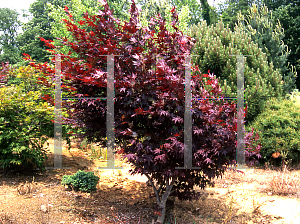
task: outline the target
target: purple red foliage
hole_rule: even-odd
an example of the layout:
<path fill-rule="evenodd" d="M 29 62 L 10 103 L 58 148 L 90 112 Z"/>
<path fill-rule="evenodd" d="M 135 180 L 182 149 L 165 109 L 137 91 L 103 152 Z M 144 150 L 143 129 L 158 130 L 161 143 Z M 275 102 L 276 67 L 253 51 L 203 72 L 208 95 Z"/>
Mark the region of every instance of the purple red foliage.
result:
<path fill-rule="evenodd" d="M 9 65 L 9 63 L 7 62 L 5 63 L 1 62 L 0 67 L 0 83 L 2 83 L 6 84 L 8 81 Z"/>
<path fill-rule="evenodd" d="M 107 56 L 101 56 L 115 54 L 114 61 L 115 91 L 115 126 L 116 140 L 122 143 L 122 148 L 118 153 L 122 154 L 134 167 L 132 173 L 140 173 L 145 175 L 160 186 L 160 193 L 166 190 L 166 182 L 174 179 L 172 193 L 182 200 L 192 199 L 198 196 L 192 187 L 197 186 L 204 188 L 214 177 L 222 175 L 228 165 L 235 164 L 236 152 L 236 105 L 222 102 L 218 100 L 212 101 L 207 98 L 223 97 L 217 79 L 211 74 L 202 74 L 198 68 L 192 68 L 193 72 L 191 85 L 193 98 L 206 98 L 203 100 L 193 101 L 192 106 L 193 131 L 192 140 L 193 166 L 202 169 L 175 169 L 184 165 L 184 139 L 185 73 L 185 55 L 189 55 L 195 40 L 183 34 L 176 26 L 178 17 L 174 9 L 172 10 L 173 18 L 172 26 L 176 31 L 172 33 L 167 31 L 165 22 L 160 16 L 150 21 L 150 26 L 145 28 L 140 25 L 138 18 L 138 11 L 133 1 L 130 12 L 131 16 L 130 21 L 122 25 L 114 16 L 106 3 L 99 15 L 90 15 L 86 13 L 79 23 L 74 22 L 67 8 L 65 10 L 69 16 L 70 20 L 64 20 L 68 29 L 73 35 L 76 41 L 72 42 L 63 37 L 62 44 L 73 49 L 62 60 L 62 72 L 65 82 L 63 91 L 76 90 L 76 97 L 90 96 L 106 97 L 107 75 L 106 69 L 107 63 Z M 102 142 L 106 135 L 106 102 L 99 100 L 79 100 L 74 104 L 68 106 L 75 111 L 69 110 L 72 119 L 66 119 L 66 123 L 76 124 L 86 129 L 84 136 L 95 142 Z M 47 65 L 37 65 L 31 61 L 32 66 L 38 67 L 53 77 Z M 206 85 L 212 86 L 208 92 L 203 88 L 203 76 L 208 78 Z M 77 58 L 71 56 L 73 52 L 77 54 Z M 133 137 L 133 133 L 137 133 L 137 137 Z M 83 26 L 89 26 L 89 30 Z"/>

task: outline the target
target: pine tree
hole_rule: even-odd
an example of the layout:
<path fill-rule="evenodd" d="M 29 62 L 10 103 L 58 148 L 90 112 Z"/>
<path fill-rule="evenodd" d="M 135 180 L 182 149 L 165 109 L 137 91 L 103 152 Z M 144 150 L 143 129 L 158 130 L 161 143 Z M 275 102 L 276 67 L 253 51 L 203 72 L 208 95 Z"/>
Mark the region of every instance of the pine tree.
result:
<path fill-rule="evenodd" d="M 300 0 L 273 0 L 272 3 L 274 4 L 270 4 L 270 1 L 266 1 L 267 7 L 272 10 L 272 13 L 275 18 L 279 20 L 285 33 L 283 40 L 285 44 L 289 47 L 290 53 L 288 58 L 288 62 L 296 67 L 297 71 L 300 71 L 300 22 L 299 24 L 300 18 L 299 12 L 300 10 Z M 297 77 L 296 84 L 298 89 L 300 89 L 300 77 Z"/>
<path fill-rule="evenodd" d="M 289 53 L 288 46 L 282 41 L 285 35 L 279 20 L 275 23 L 272 14 L 265 5 L 259 10 L 256 4 L 253 4 L 248 13 L 249 15 L 244 20 L 244 16 L 240 13 L 238 13 L 238 23 L 235 28 L 243 30 L 250 35 L 253 42 L 258 44 L 258 47 L 266 54 L 268 62 L 273 64 L 274 69 L 278 69 L 283 77 L 284 82 L 283 89 L 285 94 L 292 92 L 296 87 L 295 83 L 297 75 L 297 73 L 294 66 L 290 66 L 287 60 Z"/>
<path fill-rule="evenodd" d="M 279 71 L 274 68 L 273 64 L 269 64 L 265 53 L 251 40 L 251 36 L 241 29 L 236 29 L 233 33 L 230 29 L 228 25 L 225 27 L 221 19 L 216 25 L 207 26 L 206 21 L 204 21 L 196 26 L 192 26 L 189 35 L 197 40 L 192 52 L 192 55 L 201 55 L 193 58 L 193 64 L 199 66 L 201 72 L 205 73 L 209 70 L 215 74 L 220 80 L 220 85 L 224 92 L 226 97 L 237 97 L 237 58 L 229 55 L 253 55 L 246 58 L 245 64 L 244 75 L 245 81 L 244 85 L 245 89 L 245 100 L 248 107 L 248 113 L 246 117 L 247 122 L 253 121 L 256 116 L 261 113 L 264 107 L 265 103 L 271 96 L 276 97 L 283 97 L 283 81 Z"/>

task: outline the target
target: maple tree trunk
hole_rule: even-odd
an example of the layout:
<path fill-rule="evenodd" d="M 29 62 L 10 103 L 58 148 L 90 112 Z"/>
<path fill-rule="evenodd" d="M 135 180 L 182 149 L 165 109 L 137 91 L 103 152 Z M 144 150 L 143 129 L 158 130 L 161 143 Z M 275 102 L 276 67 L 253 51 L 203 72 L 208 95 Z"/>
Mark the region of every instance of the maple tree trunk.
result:
<path fill-rule="evenodd" d="M 161 224 L 164 223 L 165 216 L 166 212 L 166 205 L 168 198 L 170 194 L 175 181 L 173 178 L 170 184 L 169 183 L 169 178 L 167 178 L 166 183 L 166 190 L 163 195 L 160 201 L 159 199 L 158 190 L 157 192 L 155 188 L 155 192 L 156 196 L 158 207 L 159 205 L 159 209 L 163 209 L 160 212 L 160 214 L 156 222 L 157 224 Z"/>
<path fill-rule="evenodd" d="M 156 222 L 157 224 L 161 224 L 164 223 L 165 216 L 166 210 L 166 202 L 167 200 L 163 201 L 161 201 L 159 205 L 159 208 L 162 209 L 160 217 L 159 215 L 158 218 Z"/>

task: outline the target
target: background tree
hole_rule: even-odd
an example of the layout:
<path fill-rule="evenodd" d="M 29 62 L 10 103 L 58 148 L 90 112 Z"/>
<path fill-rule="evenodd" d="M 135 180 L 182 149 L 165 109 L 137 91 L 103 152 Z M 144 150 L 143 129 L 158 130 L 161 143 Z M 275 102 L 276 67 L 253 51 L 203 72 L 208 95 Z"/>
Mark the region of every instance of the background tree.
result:
<path fill-rule="evenodd" d="M 59 6 L 52 3 L 47 3 L 47 9 L 49 12 L 49 17 L 50 17 L 52 21 L 50 24 L 51 28 L 50 27 L 50 32 L 53 37 L 53 44 L 56 46 L 61 46 L 62 37 L 63 38 L 71 39 L 72 37 L 71 33 L 68 31 L 62 20 L 68 18 L 64 10 L 66 6 L 67 6 L 72 13 L 73 17 L 72 19 L 77 22 L 79 22 L 84 15 L 85 12 L 88 12 L 94 15 L 98 13 L 99 7 L 99 5 L 97 1 L 93 0 L 86 0 L 82 1 L 78 0 L 70 0 L 68 4 Z M 65 55 L 69 52 L 70 48 L 69 48 L 65 46 L 65 47 L 60 48 L 60 53 L 64 55 Z"/>
<path fill-rule="evenodd" d="M 289 56 L 287 60 L 290 64 L 295 66 L 298 72 L 300 69 L 300 17 L 299 13 L 300 9 L 300 2 L 291 0 L 289 1 L 283 1 L 282 5 L 278 5 L 280 1 L 274 1 L 274 5 L 270 4 L 266 4 L 268 8 L 272 9 L 272 12 L 274 19 L 279 20 L 284 30 L 285 35 L 283 38 L 284 43 L 287 45 L 290 52 Z M 296 85 L 299 90 L 300 88 L 300 77 L 298 76 L 296 80 Z"/>
<path fill-rule="evenodd" d="M 69 3 L 64 5 L 58 5 L 51 3 L 46 4 L 49 11 L 49 15 L 52 20 L 51 25 L 51 33 L 54 38 L 53 40 L 55 46 L 62 46 L 61 42 L 61 38 L 66 38 L 70 40 L 72 38 L 72 34 L 67 30 L 65 25 L 62 23 L 62 19 L 67 19 L 64 9 L 66 5 L 71 13 L 72 12 L 73 17 L 74 21 L 79 22 L 82 18 L 86 12 L 87 12 L 93 15 L 96 15 L 102 7 L 97 0 L 69 0 Z M 110 8 L 112 9 L 114 16 L 122 21 L 129 21 L 129 15 L 127 12 L 129 11 L 130 3 L 128 0 L 111 0 L 107 1 Z M 66 45 L 59 49 L 61 54 L 67 54 L 70 49 Z M 91 29 L 86 25 L 82 25 L 86 29 Z"/>
<path fill-rule="evenodd" d="M 299 37 L 300 33 L 299 22 L 299 18 L 300 2 L 296 0 L 259 0 L 255 1 L 239 0 L 227 0 L 222 4 L 218 4 L 218 12 L 219 16 L 223 19 L 225 25 L 229 23 L 229 26 L 232 31 L 234 30 L 234 25 L 237 21 L 237 14 L 241 9 L 241 14 L 245 16 L 250 15 L 247 13 L 252 3 L 256 3 L 259 10 L 263 7 L 264 3 L 270 11 L 271 9 L 273 16 L 273 24 L 277 23 L 278 18 L 284 30 L 285 35 L 282 40 L 288 47 L 288 51 L 291 51 L 289 55 L 287 61 L 291 64 L 288 66 L 295 66 L 296 70 L 300 70 L 300 47 L 300 41 Z M 298 76 L 296 80 L 296 85 L 299 90 L 300 87 L 300 79 Z"/>
<path fill-rule="evenodd" d="M 296 0 L 263 0 L 263 2 L 268 8 L 269 9 L 273 11 L 274 11 L 278 8 L 282 6 L 286 6 L 290 4 L 290 3 L 294 3 L 298 1 Z"/>
<path fill-rule="evenodd" d="M 179 19 L 179 23 L 178 28 L 186 34 L 186 32 L 193 24 L 197 24 L 203 20 L 203 12 L 201 4 L 196 0 L 185 0 L 181 1 L 177 0 L 161 0 L 163 1 L 151 0 L 149 1 L 139 0 L 138 3 L 141 7 L 141 17 L 140 19 L 143 26 L 148 26 L 150 17 L 154 17 L 160 13 L 162 18 L 166 19 L 167 25 L 167 30 L 172 30 L 171 21 L 171 15 L 170 10 L 175 6 L 178 13 Z M 213 10 L 214 9 L 209 8 L 211 13 L 209 14 L 213 23 L 217 18 L 217 16 Z"/>
<path fill-rule="evenodd" d="M 228 23 L 230 30 L 233 31 L 236 23 L 237 23 L 238 20 L 237 17 L 238 12 L 241 11 L 241 14 L 245 16 L 247 14 L 250 7 L 253 2 L 253 1 L 249 0 L 225 0 L 222 4 L 218 4 L 218 13 L 222 19 L 224 23 L 225 27 Z M 261 2 L 259 1 L 255 1 L 256 2 Z"/>
<path fill-rule="evenodd" d="M 130 14 L 128 13 L 130 8 L 131 2 L 130 0 L 108 0 L 107 2 L 110 8 L 111 9 L 112 9 L 114 15 L 118 18 L 123 21 L 128 21 L 130 17 Z M 99 5 L 100 7 L 102 6 L 100 5 Z"/>
<path fill-rule="evenodd" d="M 207 23 L 209 25 L 211 24 L 210 15 L 210 7 L 207 1 L 208 0 L 200 0 L 202 8 L 202 16 L 203 18 Z"/>
<path fill-rule="evenodd" d="M 211 7 L 213 6 L 210 6 L 210 18 L 211 24 L 216 24 L 220 19 L 220 15 L 219 15 L 217 7 L 215 6 Z"/>
<path fill-rule="evenodd" d="M 274 69 L 278 69 L 283 77 L 284 84 L 283 85 L 283 90 L 285 94 L 293 91 L 296 87 L 295 83 L 297 76 L 296 70 L 294 66 L 290 66 L 287 60 L 289 55 L 288 46 L 282 41 L 285 35 L 279 20 L 275 21 L 268 9 L 265 5 L 259 9 L 256 4 L 253 4 L 248 13 L 245 20 L 242 14 L 238 13 L 238 21 L 236 29 L 242 29 L 250 35 L 253 42 L 258 44 L 258 47 L 266 54 L 268 62 L 274 66 Z"/>
<path fill-rule="evenodd" d="M 171 21 L 171 14 L 172 4 L 175 4 L 175 2 L 171 3 L 171 1 L 169 0 L 165 0 L 159 1 L 155 0 L 145 1 L 142 0 L 137 3 L 141 6 L 140 9 L 140 21 L 142 26 L 146 27 L 150 25 L 150 18 L 154 18 L 160 14 L 162 18 L 166 20 L 167 26 L 170 31 L 172 30 Z M 181 3 L 179 7 L 177 9 L 179 13 L 180 29 L 183 31 L 187 30 L 188 24 L 190 21 L 188 20 L 192 18 L 188 15 L 190 14 L 190 10 L 188 6 Z"/>
<path fill-rule="evenodd" d="M 20 22 L 18 18 L 19 14 L 14 10 L 12 10 L 8 8 L 0 8 L 0 62 L 9 62 L 10 64 L 14 64 L 21 60 L 21 58 L 19 55 L 17 40 L 17 34 L 18 30 L 20 27 Z"/>
<path fill-rule="evenodd" d="M 58 7 L 70 4 L 70 0 L 37 0 L 30 5 L 29 9 L 30 15 L 27 16 L 32 18 L 26 23 L 22 26 L 23 32 L 18 38 L 19 43 L 21 43 L 20 48 L 20 53 L 25 53 L 31 55 L 32 59 L 33 59 L 39 62 L 49 62 L 49 52 L 46 51 L 47 47 L 40 39 L 39 36 L 51 40 L 56 39 L 51 32 L 51 24 L 53 20 L 49 15 L 49 10 L 47 7 L 47 3 L 51 2 L 54 5 Z"/>
<path fill-rule="evenodd" d="M 201 4 L 196 0 L 170 0 L 170 3 L 173 8 L 175 6 L 177 11 L 179 12 L 179 16 L 180 16 L 180 12 L 184 6 L 189 8 L 189 16 L 188 24 L 189 28 L 192 24 L 197 24 L 201 21 L 202 17 L 201 18 L 202 13 Z M 179 25 L 180 27 L 180 24 Z"/>
<path fill-rule="evenodd" d="M 248 113 L 246 117 L 247 123 L 255 119 L 256 116 L 262 112 L 265 102 L 272 96 L 277 97 L 281 97 L 284 95 L 282 85 L 283 87 L 283 82 L 282 77 L 279 71 L 274 69 L 274 66 L 269 64 L 265 53 L 252 41 L 251 36 L 244 31 L 237 28 L 233 33 L 230 29 L 228 24 L 225 28 L 222 20 L 217 23 L 207 27 L 206 20 L 196 26 L 192 26 L 190 30 L 189 36 L 195 38 L 196 42 L 191 53 L 194 55 L 201 55 L 195 58 L 194 56 L 193 64 L 199 66 L 200 71 L 205 71 L 209 70 L 215 74 L 219 79 L 220 85 L 223 90 L 226 97 L 237 97 L 237 76 L 236 72 L 237 66 L 236 64 L 237 60 L 235 56 L 229 56 L 232 55 L 254 55 L 246 58 L 245 65 L 244 76 L 245 80 L 244 84 L 245 88 L 245 100 L 248 107 Z"/>

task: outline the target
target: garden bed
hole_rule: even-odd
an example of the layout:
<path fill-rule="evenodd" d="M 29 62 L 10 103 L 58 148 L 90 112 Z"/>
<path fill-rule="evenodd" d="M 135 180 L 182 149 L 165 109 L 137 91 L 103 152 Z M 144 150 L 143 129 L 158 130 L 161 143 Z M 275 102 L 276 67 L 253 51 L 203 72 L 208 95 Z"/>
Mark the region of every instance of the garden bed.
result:
<path fill-rule="evenodd" d="M 106 171 L 96 169 L 107 165 L 104 160 L 92 160 L 90 149 L 80 150 L 73 145 L 69 152 L 63 143 L 63 166 L 71 169 L 48 170 L 44 173 L 34 173 L 30 175 L 25 175 L 13 173 L 8 174 L 0 173 L 0 223 L 151 223 L 157 217 L 154 213 L 155 198 L 150 197 L 153 188 L 147 186 L 145 177 L 138 175 L 132 176 L 128 174 L 129 167 L 117 157 L 116 166 L 123 166 L 123 170 Z M 167 212 L 165 223 L 287 223 L 300 223 L 300 197 L 299 193 L 300 170 L 282 172 L 268 169 L 245 169 L 244 174 L 231 171 L 227 171 L 223 177 L 215 180 L 215 188 L 196 189 L 202 193 L 201 200 L 189 202 L 181 202 L 176 199 L 170 202 L 170 208 Z M 61 184 L 62 175 L 73 174 L 79 169 L 95 172 L 100 178 L 96 193 L 84 193 L 68 191 Z M 49 153 L 48 165 L 51 166 L 52 157 Z M 52 140 L 50 147 L 54 145 Z"/>

